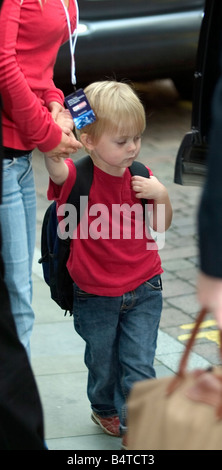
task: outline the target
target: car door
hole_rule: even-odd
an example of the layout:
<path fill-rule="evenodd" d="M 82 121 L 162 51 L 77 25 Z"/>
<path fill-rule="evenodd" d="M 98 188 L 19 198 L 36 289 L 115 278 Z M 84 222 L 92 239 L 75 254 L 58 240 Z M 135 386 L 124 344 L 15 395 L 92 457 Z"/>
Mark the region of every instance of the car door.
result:
<path fill-rule="evenodd" d="M 175 167 L 175 173 L 174 180 L 177 184 L 188 185 L 202 185 L 206 172 L 206 159 L 208 144 L 208 139 L 211 122 L 211 108 L 212 96 L 219 72 L 219 54 L 221 43 L 222 21 L 222 2 L 215 0 L 206 0 L 205 7 L 205 12 L 202 23 L 200 34 L 196 62 L 193 101 L 191 123 L 191 128 L 184 137 L 178 150 Z"/>
<path fill-rule="evenodd" d="M 179 83 L 186 82 L 187 77 L 192 77 L 193 73 L 204 0 L 79 0 L 79 31 L 75 54 L 76 72 L 78 84 L 82 86 L 94 80 L 109 78 L 137 80 L 147 80 L 159 78 L 167 78 L 178 79 Z M 70 56 L 68 42 L 60 50 L 55 69 L 55 81 L 63 90 L 67 89 L 70 75 Z"/>

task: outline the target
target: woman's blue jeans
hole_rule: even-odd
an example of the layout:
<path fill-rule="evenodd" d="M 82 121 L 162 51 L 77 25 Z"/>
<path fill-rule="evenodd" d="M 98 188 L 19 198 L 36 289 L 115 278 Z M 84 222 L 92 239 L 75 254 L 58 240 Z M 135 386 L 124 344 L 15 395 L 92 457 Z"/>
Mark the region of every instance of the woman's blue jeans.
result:
<path fill-rule="evenodd" d="M 0 205 L 0 219 L 2 234 L 2 254 L 4 262 L 5 272 L 5 281 L 9 292 L 11 307 L 19 337 L 30 357 L 30 338 L 34 321 L 34 314 L 31 306 L 32 296 L 32 264 L 35 245 L 36 227 L 36 198 L 34 181 L 32 167 L 32 157 L 30 153 L 29 156 L 3 160 L 3 190 L 2 205 Z"/>
<path fill-rule="evenodd" d="M 141 285 L 135 290 L 118 297 L 106 297 L 89 294 L 81 290 L 74 283 L 74 325 L 77 332 L 86 342 L 85 353 L 85 363 L 88 369 L 88 381 L 87 392 L 92 409 L 101 416 L 108 417 L 118 414 L 120 419 L 122 432 L 126 426 L 126 401 L 133 384 L 138 381 L 155 377 L 155 371 L 153 365 L 155 355 L 159 323 L 162 309 L 162 287 L 160 275 L 155 277 Z"/>

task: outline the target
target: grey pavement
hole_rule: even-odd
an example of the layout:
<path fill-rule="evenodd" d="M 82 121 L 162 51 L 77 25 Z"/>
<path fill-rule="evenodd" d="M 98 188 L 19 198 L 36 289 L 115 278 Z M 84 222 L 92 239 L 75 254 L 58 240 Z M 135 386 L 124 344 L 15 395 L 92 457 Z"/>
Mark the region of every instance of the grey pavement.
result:
<path fill-rule="evenodd" d="M 174 211 L 173 222 L 166 235 L 165 246 L 160 251 L 164 273 L 162 277 L 164 302 L 155 361 L 157 377 L 172 375 L 176 372 L 187 339 L 193 327 L 199 308 L 196 296 L 196 278 L 198 270 L 198 243 L 196 225 L 196 217 L 201 188 L 177 186 L 173 182 L 175 157 L 182 137 L 190 128 L 191 103 L 180 101 L 171 84 L 167 82 L 156 82 L 140 88 L 141 96 L 145 101 L 148 119 L 147 129 L 143 139 L 140 160 L 149 165 L 153 172 L 168 188 Z M 33 305 L 36 317 L 31 343 L 32 357 L 32 366 L 39 390 L 44 413 L 46 441 L 50 450 L 119 450 L 121 445 L 120 439 L 107 436 L 90 420 L 90 407 L 86 394 L 87 372 L 84 362 L 84 343 L 74 330 L 72 317 L 65 316 L 58 306 L 50 299 L 49 290 L 42 277 L 41 266 L 37 263 L 40 256 L 40 236 L 41 224 L 45 210 L 49 203 L 46 197 L 48 178 L 44 165 L 42 154 L 37 151 L 34 154 L 34 167 L 37 195 L 37 235 L 33 273 Z M 204 367 L 219 363 L 218 344 L 218 332 L 213 319 L 209 316 L 202 326 L 189 361 L 189 368 Z"/>

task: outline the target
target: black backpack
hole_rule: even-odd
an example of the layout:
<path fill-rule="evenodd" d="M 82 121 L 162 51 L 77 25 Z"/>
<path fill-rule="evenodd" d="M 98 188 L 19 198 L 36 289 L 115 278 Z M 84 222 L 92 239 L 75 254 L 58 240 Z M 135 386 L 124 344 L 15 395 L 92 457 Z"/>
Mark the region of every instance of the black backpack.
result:
<path fill-rule="evenodd" d="M 43 220 L 41 236 L 41 257 L 39 261 L 42 265 L 44 280 L 49 285 L 52 299 L 64 310 L 66 316 L 67 310 L 72 316 L 73 302 L 73 281 L 69 274 L 68 270 L 66 266 L 69 257 L 70 247 L 70 238 L 63 239 L 59 237 L 57 232 L 58 222 L 56 210 L 56 202 L 54 201 L 47 209 Z M 93 170 L 94 166 L 91 158 L 87 156 L 75 161 L 76 171 L 76 180 L 68 199 L 67 203 L 75 205 L 77 213 L 77 225 L 80 221 L 80 196 L 88 196 L 93 179 Z M 135 161 L 129 169 L 132 175 L 137 175 L 149 177 L 149 171 L 142 163 Z M 143 205 L 147 202 L 144 199 Z"/>

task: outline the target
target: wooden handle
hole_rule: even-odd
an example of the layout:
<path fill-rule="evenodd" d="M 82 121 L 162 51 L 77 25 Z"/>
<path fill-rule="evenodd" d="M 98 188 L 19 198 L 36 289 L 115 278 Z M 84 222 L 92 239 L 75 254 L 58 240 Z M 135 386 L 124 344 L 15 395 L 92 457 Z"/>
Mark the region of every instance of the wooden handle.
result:
<path fill-rule="evenodd" d="M 200 326 L 207 313 L 207 311 L 204 307 L 200 312 L 198 316 L 196 321 L 195 326 L 190 337 L 188 341 L 180 362 L 178 371 L 175 377 L 173 377 L 172 382 L 171 380 L 167 389 L 167 393 L 168 395 L 172 393 L 179 385 L 184 376 L 185 376 L 188 359 L 192 348 L 195 341 L 196 336 Z M 222 331 L 220 331 L 220 354 L 222 357 Z"/>

